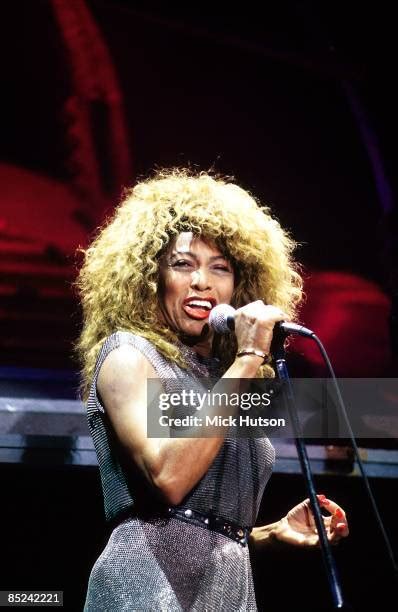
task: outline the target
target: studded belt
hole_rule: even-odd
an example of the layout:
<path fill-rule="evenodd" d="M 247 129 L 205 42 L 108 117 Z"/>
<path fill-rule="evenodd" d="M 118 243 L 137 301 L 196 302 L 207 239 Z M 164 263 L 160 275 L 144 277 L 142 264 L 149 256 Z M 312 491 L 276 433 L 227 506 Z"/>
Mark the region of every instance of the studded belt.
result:
<path fill-rule="evenodd" d="M 168 515 L 178 519 L 219 533 L 237 542 L 243 546 L 247 545 L 249 536 L 251 531 L 251 528 L 241 526 L 235 523 L 228 521 L 221 517 L 210 514 L 205 514 L 184 506 L 168 507 Z"/>

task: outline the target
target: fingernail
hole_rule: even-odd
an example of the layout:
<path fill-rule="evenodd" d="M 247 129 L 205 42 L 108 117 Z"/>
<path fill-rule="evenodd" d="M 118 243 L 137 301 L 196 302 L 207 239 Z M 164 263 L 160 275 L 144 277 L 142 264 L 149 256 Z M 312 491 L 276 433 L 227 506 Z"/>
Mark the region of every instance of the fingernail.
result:
<path fill-rule="evenodd" d="M 340 531 L 346 530 L 345 529 L 345 525 L 343 524 L 338 524 L 336 528 Z"/>
<path fill-rule="evenodd" d="M 326 498 L 327 497 L 323 494 L 318 494 L 317 497 L 319 501 L 324 502 Z"/>

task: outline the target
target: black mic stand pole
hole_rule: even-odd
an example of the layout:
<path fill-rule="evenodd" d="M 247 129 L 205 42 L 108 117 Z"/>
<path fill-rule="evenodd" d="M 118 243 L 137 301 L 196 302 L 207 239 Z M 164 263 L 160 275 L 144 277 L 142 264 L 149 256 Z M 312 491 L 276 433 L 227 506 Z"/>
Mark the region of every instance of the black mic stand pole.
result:
<path fill-rule="evenodd" d="M 279 379 L 284 383 L 282 387 L 285 406 L 287 409 L 293 428 L 298 456 L 305 481 L 309 499 L 319 537 L 319 541 L 326 572 L 333 603 L 333 608 L 339 610 L 343 610 L 345 606 L 334 559 L 331 551 L 331 547 L 327 537 L 323 519 L 316 495 L 312 472 L 299 420 L 291 382 L 286 364 L 284 344 L 287 334 L 275 327 L 274 331 L 273 346 L 273 352 L 275 364 Z"/>

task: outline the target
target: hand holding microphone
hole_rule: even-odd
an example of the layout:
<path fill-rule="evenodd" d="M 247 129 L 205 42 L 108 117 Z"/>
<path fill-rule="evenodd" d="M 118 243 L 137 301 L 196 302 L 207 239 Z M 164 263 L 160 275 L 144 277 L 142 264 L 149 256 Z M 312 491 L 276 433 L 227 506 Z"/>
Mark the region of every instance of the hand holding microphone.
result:
<path fill-rule="evenodd" d="M 274 328 L 276 325 L 285 336 L 294 333 L 308 337 L 312 337 L 314 333 L 309 329 L 294 323 L 287 323 L 283 320 L 288 317 L 281 309 L 271 305 L 267 305 L 260 299 L 236 310 L 228 304 L 220 304 L 213 308 L 209 317 L 209 326 L 218 333 L 224 334 L 234 330 L 238 341 L 238 354 L 251 354 L 260 356 L 264 359 L 269 354 Z"/>

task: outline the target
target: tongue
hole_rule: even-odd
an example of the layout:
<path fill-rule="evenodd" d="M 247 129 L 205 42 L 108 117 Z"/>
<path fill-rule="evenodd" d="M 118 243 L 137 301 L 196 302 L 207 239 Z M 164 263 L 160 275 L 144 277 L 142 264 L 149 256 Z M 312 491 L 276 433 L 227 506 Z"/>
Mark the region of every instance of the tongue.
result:
<path fill-rule="evenodd" d="M 203 307 L 186 304 L 184 307 L 185 312 L 190 316 L 194 318 L 203 319 L 207 317 L 209 313 L 209 309 Z"/>

